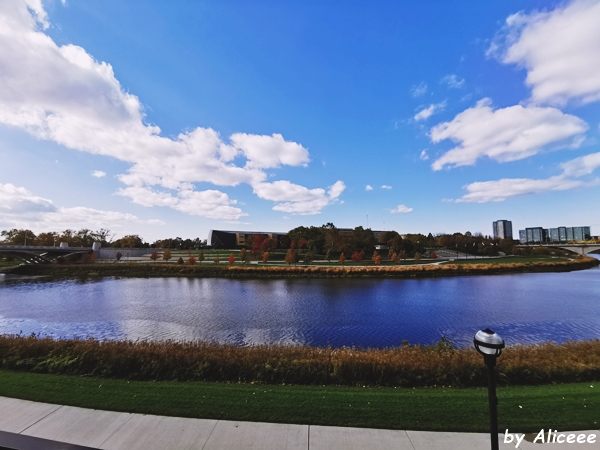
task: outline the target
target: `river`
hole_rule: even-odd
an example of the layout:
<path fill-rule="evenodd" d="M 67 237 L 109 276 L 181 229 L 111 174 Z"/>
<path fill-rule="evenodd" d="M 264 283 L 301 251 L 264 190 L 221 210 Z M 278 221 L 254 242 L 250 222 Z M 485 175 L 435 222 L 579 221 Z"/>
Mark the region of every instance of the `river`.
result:
<path fill-rule="evenodd" d="M 411 280 L 333 279 L 233 280 L 229 279 L 141 278 L 76 281 L 12 280 L 0 277 L 0 333 L 49 336 L 53 337 L 146 340 L 197 340 L 233 343 L 242 346 L 260 344 L 304 344 L 318 346 L 386 347 L 400 345 L 405 339 L 410 343 L 432 344 L 445 335 L 459 347 L 472 345 L 472 338 L 477 329 L 489 327 L 500 334 L 508 344 L 589 339 L 600 338 L 600 268 L 574 272 L 500 275 Z"/>

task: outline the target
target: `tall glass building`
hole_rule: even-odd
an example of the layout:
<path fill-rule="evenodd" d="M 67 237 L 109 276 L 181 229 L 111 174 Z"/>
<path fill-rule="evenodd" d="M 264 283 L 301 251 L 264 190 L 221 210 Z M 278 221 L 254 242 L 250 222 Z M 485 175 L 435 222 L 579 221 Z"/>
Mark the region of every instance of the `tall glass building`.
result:
<path fill-rule="evenodd" d="M 512 222 L 507 220 L 499 220 L 494 222 L 493 223 L 493 233 L 494 239 L 513 239 Z"/>

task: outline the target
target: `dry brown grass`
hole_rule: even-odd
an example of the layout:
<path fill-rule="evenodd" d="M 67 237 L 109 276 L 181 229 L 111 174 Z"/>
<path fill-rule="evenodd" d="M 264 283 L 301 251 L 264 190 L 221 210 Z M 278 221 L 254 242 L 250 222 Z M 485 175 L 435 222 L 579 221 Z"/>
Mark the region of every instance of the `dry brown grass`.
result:
<path fill-rule="evenodd" d="M 410 387 L 440 385 L 463 386 L 486 386 L 486 373 L 481 356 L 472 349 L 455 350 L 441 343 L 435 346 L 403 346 L 389 349 L 319 348 L 300 346 L 259 346 L 242 348 L 237 346 L 206 343 L 148 342 L 82 340 L 55 340 L 47 338 L 12 336 L 0 336 L 0 359 L 2 368 L 34 372 L 109 377 L 142 380 L 158 380 L 244 382 L 279 384 L 405 386 Z M 499 383 L 504 384 L 541 384 L 561 382 L 600 381 L 600 340 L 587 341 L 512 347 L 507 349 L 498 361 Z"/>

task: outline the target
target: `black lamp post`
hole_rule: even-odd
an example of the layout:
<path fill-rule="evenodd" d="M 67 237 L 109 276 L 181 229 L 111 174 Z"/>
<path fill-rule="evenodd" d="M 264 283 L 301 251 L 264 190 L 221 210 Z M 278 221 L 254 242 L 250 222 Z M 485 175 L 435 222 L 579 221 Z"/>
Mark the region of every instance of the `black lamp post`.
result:
<path fill-rule="evenodd" d="M 498 432 L 497 409 L 498 400 L 496 394 L 496 382 L 494 368 L 496 365 L 496 361 L 505 346 L 504 340 L 497 334 L 488 328 L 487 329 L 478 331 L 474 338 L 474 345 L 477 351 L 484 356 L 484 361 L 488 368 L 488 396 L 490 416 L 490 424 L 491 450 L 499 450 L 498 437 Z"/>

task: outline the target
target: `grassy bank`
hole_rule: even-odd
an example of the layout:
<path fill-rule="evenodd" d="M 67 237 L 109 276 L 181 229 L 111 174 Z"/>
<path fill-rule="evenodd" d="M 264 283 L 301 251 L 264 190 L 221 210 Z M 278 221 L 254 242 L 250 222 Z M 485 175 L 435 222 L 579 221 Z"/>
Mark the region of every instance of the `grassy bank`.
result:
<path fill-rule="evenodd" d="M 0 370 L 0 395 L 38 401 L 90 408 L 138 413 L 213 419 L 237 420 L 415 430 L 488 432 L 487 390 L 483 388 L 382 388 L 262 385 L 192 382 L 144 382 L 55 375 L 41 375 Z M 543 428 L 566 430 L 598 429 L 600 421 L 600 385 L 592 388 L 590 382 L 532 387 L 503 387 L 498 390 L 500 429 L 508 428 L 517 432 L 536 432 Z"/>
<path fill-rule="evenodd" d="M 5 269 L 5 273 L 20 275 L 39 275 L 60 278 L 77 278 L 120 276 L 131 277 L 219 277 L 242 278 L 287 278 L 291 277 L 340 278 L 356 277 L 387 278 L 417 278 L 447 276 L 481 275 L 541 272 L 562 272 L 592 268 L 600 265 L 600 260 L 588 257 L 583 257 L 568 261 L 550 260 L 531 262 L 500 262 L 482 263 L 429 265 L 362 266 L 281 266 L 210 264 L 183 265 L 154 263 L 140 264 L 107 264 L 67 265 L 49 264 L 27 265 Z"/>
<path fill-rule="evenodd" d="M 271 346 L 239 347 L 234 345 L 194 342 L 145 342 L 81 340 L 54 340 L 50 338 L 25 337 L 0 335 L 0 368 L 26 372 L 90 376 L 145 381 L 205 381 L 277 384 L 412 387 L 440 386 L 469 387 L 487 385 L 486 371 L 480 355 L 471 348 L 456 350 L 443 341 L 434 346 L 403 346 L 389 349 L 319 348 L 299 346 Z M 498 361 L 499 384 L 504 385 L 537 385 L 555 383 L 600 381 L 600 340 L 509 347 Z"/>

